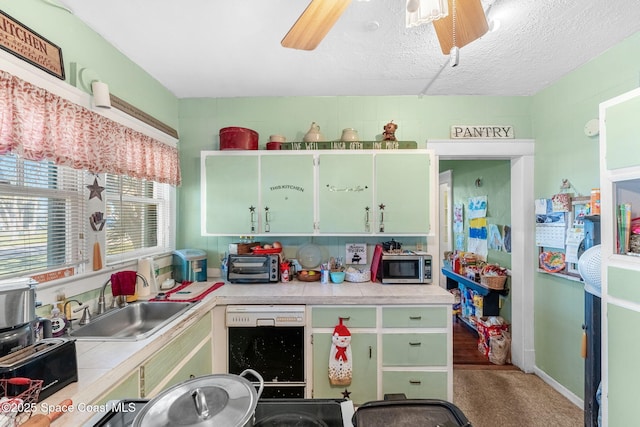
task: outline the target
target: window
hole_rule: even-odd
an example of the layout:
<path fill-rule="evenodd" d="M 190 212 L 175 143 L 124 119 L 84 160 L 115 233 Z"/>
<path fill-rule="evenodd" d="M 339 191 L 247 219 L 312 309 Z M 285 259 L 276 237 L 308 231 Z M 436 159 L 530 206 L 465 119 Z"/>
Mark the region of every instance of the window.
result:
<path fill-rule="evenodd" d="M 106 250 L 107 262 L 113 262 L 133 259 L 166 250 L 171 250 L 174 246 L 174 242 L 171 221 L 171 199 L 173 190 L 169 184 L 165 184 L 123 176 L 110 175 L 106 176 Z"/>
<path fill-rule="evenodd" d="M 0 278 L 32 275 L 39 272 L 67 267 L 81 267 L 85 260 L 86 250 L 83 221 L 85 217 L 85 206 L 83 180 L 83 172 L 56 165 L 49 161 L 28 161 L 12 154 L 0 155 Z"/>

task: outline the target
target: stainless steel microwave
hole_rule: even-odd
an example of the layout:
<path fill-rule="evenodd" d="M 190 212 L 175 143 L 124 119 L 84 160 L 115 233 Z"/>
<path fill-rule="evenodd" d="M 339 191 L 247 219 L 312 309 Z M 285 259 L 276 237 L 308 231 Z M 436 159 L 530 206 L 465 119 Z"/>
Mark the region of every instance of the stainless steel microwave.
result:
<path fill-rule="evenodd" d="M 432 283 L 432 256 L 427 254 L 419 254 L 408 253 L 404 254 L 383 254 L 378 268 L 378 276 L 383 284 L 428 284 Z"/>

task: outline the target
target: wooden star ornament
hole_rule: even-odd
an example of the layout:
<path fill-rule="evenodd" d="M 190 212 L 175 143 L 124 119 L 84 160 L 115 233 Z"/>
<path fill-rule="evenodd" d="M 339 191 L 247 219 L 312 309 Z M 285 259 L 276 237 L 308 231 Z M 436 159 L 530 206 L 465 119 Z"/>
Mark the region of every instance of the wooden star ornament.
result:
<path fill-rule="evenodd" d="M 97 178 L 94 178 L 94 180 L 93 184 L 85 186 L 90 190 L 90 193 L 89 200 L 94 199 L 92 198 L 96 197 L 100 200 L 102 200 L 102 193 L 105 189 L 105 187 L 100 186 L 98 183 Z"/>

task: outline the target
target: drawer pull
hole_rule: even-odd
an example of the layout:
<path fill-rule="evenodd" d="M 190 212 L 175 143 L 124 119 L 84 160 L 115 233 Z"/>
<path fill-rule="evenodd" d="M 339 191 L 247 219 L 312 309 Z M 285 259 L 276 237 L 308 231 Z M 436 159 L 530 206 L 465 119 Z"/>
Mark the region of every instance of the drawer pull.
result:
<path fill-rule="evenodd" d="M 421 342 L 409 342 L 409 345 L 412 346 L 421 346 Z"/>
<path fill-rule="evenodd" d="M 371 360 L 372 356 L 372 348 L 373 347 L 369 346 L 369 357 Z"/>
<path fill-rule="evenodd" d="M 344 321 L 348 321 L 350 320 L 350 316 L 346 317 L 339 317 L 339 319 Z"/>
<path fill-rule="evenodd" d="M 419 380 L 409 380 L 409 383 L 413 385 L 421 385 L 421 381 Z"/>
<path fill-rule="evenodd" d="M 410 318 L 409 316 L 410 320 L 421 320 L 422 318 L 422 316 L 410 316 Z"/>

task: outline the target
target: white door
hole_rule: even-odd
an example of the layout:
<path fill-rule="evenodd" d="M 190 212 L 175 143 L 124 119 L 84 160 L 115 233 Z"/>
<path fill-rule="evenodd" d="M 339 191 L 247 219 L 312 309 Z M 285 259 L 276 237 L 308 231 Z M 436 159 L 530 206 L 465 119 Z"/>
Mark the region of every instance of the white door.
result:
<path fill-rule="evenodd" d="M 442 257 L 445 251 L 452 251 L 453 246 L 452 241 L 452 217 L 453 195 L 453 178 L 451 169 L 439 174 L 439 230 L 438 234 L 439 238 L 439 252 L 438 256 Z M 439 278 L 439 283 L 441 287 L 446 289 L 446 278 L 440 271 Z"/>

